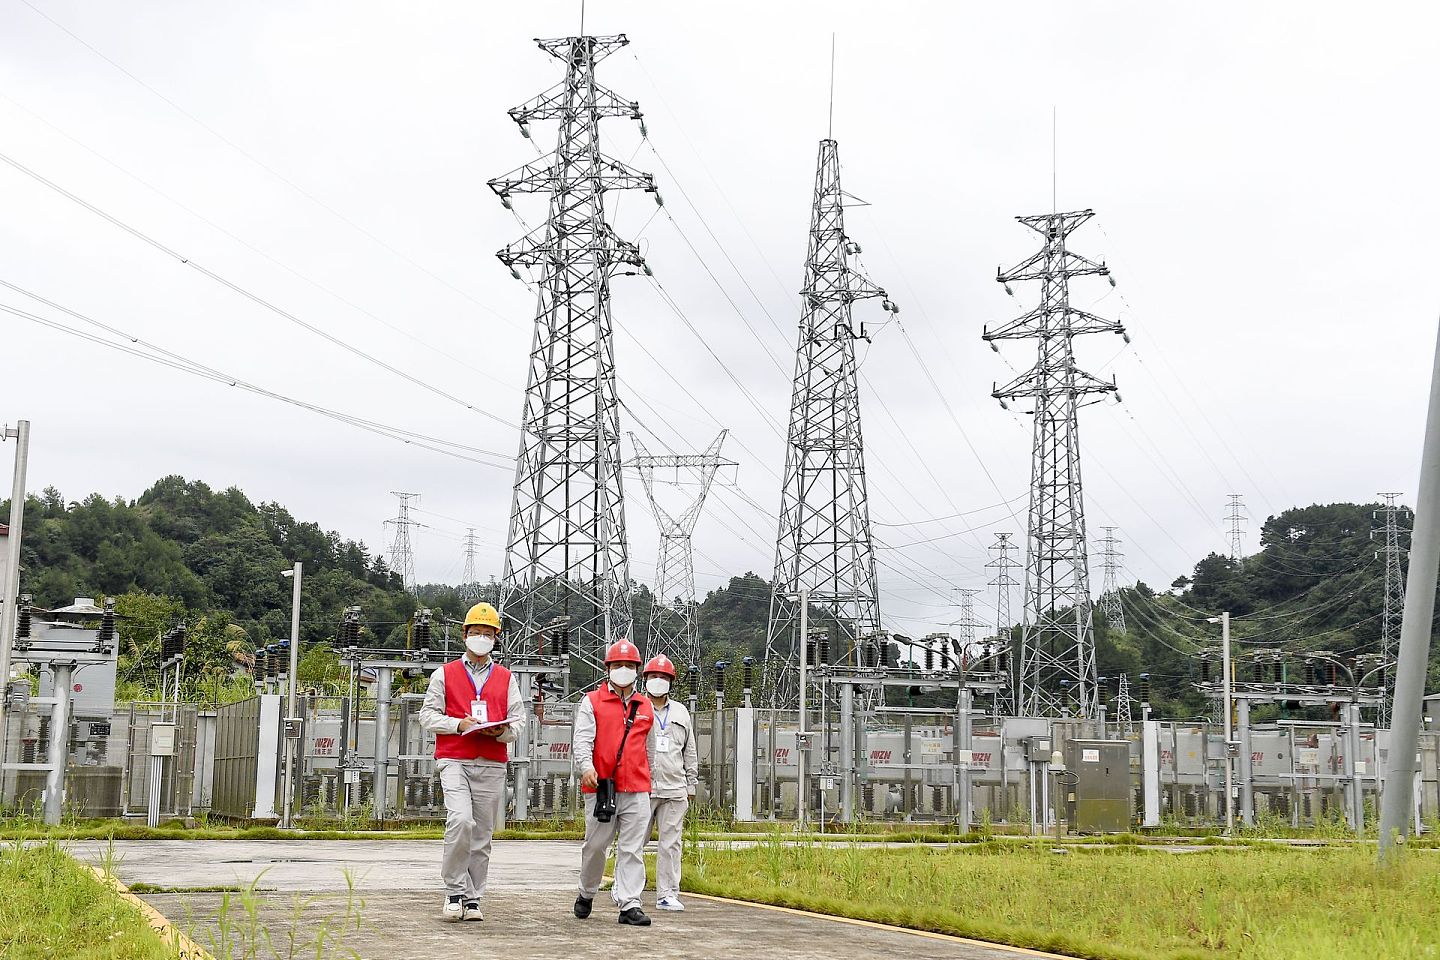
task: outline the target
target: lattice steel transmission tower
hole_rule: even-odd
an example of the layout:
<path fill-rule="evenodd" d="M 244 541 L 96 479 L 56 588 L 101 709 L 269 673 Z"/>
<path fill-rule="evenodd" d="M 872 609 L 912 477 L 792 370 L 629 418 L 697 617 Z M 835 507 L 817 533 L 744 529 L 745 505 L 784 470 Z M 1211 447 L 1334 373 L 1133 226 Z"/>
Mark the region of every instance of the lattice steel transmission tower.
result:
<path fill-rule="evenodd" d="M 880 632 L 877 577 L 868 506 L 854 340 L 867 337 L 862 324 L 858 333 L 852 321 L 852 304 L 858 299 L 881 298 L 886 311 L 897 311 L 882 289 L 853 269 L 849 259 L 861 251 L 846 233 L 837 144 L 832 138 L 820 141 L 788 433 L 772 600 L 767 633 L 767 664 L 772 705 L 791 706 L 798 698 L 798 592 L 808 589 L 810 604 L 833 616 L 842 637 L 842 651 Z"/>
<path fill-rule="evenodd" d="M 719 450 L 728 432 L 723 430 L 702 454 L 652 456 L 634 433 L 629 434 L 636 455 L 627 463 L 638 472 L 659 528 L 660 546 L 655 581 L 655 592 L 649 620 L 649 647 L 645 655 L 665 654 L 679 665 L 699 664 L 699 634 L 691 536 L 710 488 L 719 470 L 736 463 L 720 457 Z M 656 496 L 656 469 L 674 471 L 674 480 L 659 479 L 660 484 L 691 484 L 695 489 L 684 510 L 677 517 L 663 507 Z"/>
<path fill-rule="evenodd" d="M 960 595 L 960 618 L 956 623 L 958 630 L 957 642 L 962 662 L 969 663 L 976 657 L 977 629 L 983 625 L 975 617 L 975 597 L 982 591 L 974 588 L 957 588 L 956 592 Z"/>
<path fill-rule="evenodd" d="M 1037 360 L 1031 368 L 991 394 L 1000 401 L 1024 399 L 1033 400 L 1032 469 L 1025 582 L 1025 618 L 1021 648 L 1019 709 L 1032 716 L 1061 715 L 1064 705 L 1063 680 L 1074 694 L 1081 716 L 1094 718 L 1098 705 L 1077 413 L 1079 408 L 1117 390 L 1115 386 L 1080 369 L 1074 360 L 1073 339 L 1087 333 L 1125 333 L 1122 325 L 1069 305 L 1070 280 L 1087 276 L 1109 276 L 1108 267 L 1068 250 L 1067 237 L 1094 215 L 1091 209 L 1016 218 L 1042 236 L 1044 243 L 1040 251 L 1008 270 L 997 270 L 997 278 L 1009 293 L 1013 282 L 1040 281 L 1040 303 L 1029 312 L 981 335 L 998 352 L 997 340 L 1032 339 L 1038 342 Z"/>
<path fill-rule="evenodd" d="M 1380 636 L 1381 674 L 1384 693 L 1377 711 L 1377 727 L 1388 728 L 1390 724 L 1394 677 L 1393 665 L 1397 654 L 1406 589 L 1404 563 L 1407 551 L 1400 543 L 1401 536 L 1409 532 L 1400 528 L 1399 521 L 1406 511 L 1396 505 L 1397 492 L 1380 493 L 1386 503 L 1376 514 L 1376 518 L 1384 516 L 1384 547 L 1375 553 L 1377 558 L 1383 555 L 1385 559 L 1384 589 Z"/>
<path fill-rule="evenodd" d="M 1129 690 L 1128 676 L 1122 673 L 1119 677 L 1116 704 L 1116 721 L 1125 727 L 1128 731 L 1132 724 L 1132 708 L 1133 702 Z"/>
<path fill-rule="evenodd" d="M 997 533 L 996 542 L 989 547 L 995 558 L 986 564 L 986 568 L 996 570 L 995 578 L 988 581 L 988 585 L 996 587 L 996 617 L 995 646 L 990 653 L 1008 665 L 1014 622 L 1011 611 L 1011 592 L 1019 583 L 1010 572 L 1019 564 L 1009 555 L 1018 548 L 1010 540 L 1011 532 Z M 995 710 L 997 716 L 1013 713 L 1014 697 L 1014 676 L 1012 681 L 1003 692 L 996 694 Z"/>
<path fill-rule="evenodd" d="M 401 576 L 404 590 L 412 596 L 416 593 L 416 578 L 413 549 L 410 533 L 410 527 L 421 525 L 410 518 L 411 501 L 418 501 L 421 494 L 391 491 L 400 500 L 397 517 L 385 521 L 384 526 L 394 526 L 394 538 L 389 550 L 389 561 L 391 570 Z"/>
<path fill-rule="evenodd" d="M 481 597 L 481 588 L 477 578 L 475 566 L 475 550 L 476 546 L 475 527 L 467 528 L 467 532 L 464 542 L 465 551 L 464 556 L 464 565 L 460 587 L 458 592 L 461 599 L 468 603 L 472 604 L 479 601 Z"/>
<path fill-rule="evenodd" d="M 1238 568 L 1243 568 L 1243 526 L 1247 519 L 1245 513 L 1242 495 L 1236 494 L 1229 494 L 1227 505 L 1228 512 L 1224 519 L 1229 523 L 1229 558 L 1235 562 Z"/>
<path fill-rule="evenodd" d="M 508 209 L 512 193 L 549 194 L 547 223 L 496 254 L 518 278 L 520 266 L 538 269 L 538 298 L 503 576 L 503 609 L 528 635 L 553 617 L 568 616 L 574 654 L 597 669 L 608 641 L 630 635 L 631 593 L 622 488 L 619 415 L 609 285 L 613 275 L 647 269 L 637 245 L 619 238 L 606 219 L 605 194 L 612 190 L 637 189 L 659 197 L 653 178 L 600 151 L 600 120 L 622 116 L 643 122 L 639 106 L 597 83 L 596 65 L 629 42 L 624 35 L 571 37 L 537 41 L 539 47 L 566 65 L 563 81 L 508 113 L 528 139 L 532 121 L 558 121 L 555 151 L 488 183 Z"/>
<path fill-rule="evenodd" d="M 1115 526 L 1101 526 L 1105 536 L 1099 541 L 1102 549 L 1103 576 L 1100 603 L 1101 611 L 1109 628 L 1121 634 L 1127 633 L 1122 601 L 1119 591 L 1117 578 L 1118 562 L 1123 555 L 1115 549 L 1120 542 L 1114 535 Z"/>

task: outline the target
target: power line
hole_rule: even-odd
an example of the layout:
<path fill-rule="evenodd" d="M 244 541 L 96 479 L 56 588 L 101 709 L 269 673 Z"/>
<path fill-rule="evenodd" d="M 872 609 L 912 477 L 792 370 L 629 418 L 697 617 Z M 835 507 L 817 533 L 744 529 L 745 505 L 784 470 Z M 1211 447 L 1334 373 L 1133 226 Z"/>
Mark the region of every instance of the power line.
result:
<path fill-rule="evenodd" d="M 261 296 L 213 271 L 156 239 L 96 206 L 7 155 L 0 153 L 1 161 L 160 252 L 280 317 L 320 337 L 328 342 L 421 388 L 514 430 L 514 423 L 490 412 L 406 372 L 282 308 Z"/>
<path fill-rule="evenodd" d="M 140 345 L 143 349 L 106 339 L 9 305 L 0 304 L 0 310 L 57 331 L 185 373 L 282 402 L 379 435 L 450 457 L 508 471 L 512 465 L 458 452 L 463 451 L 502 460 L 510 459 L 499 453 L 434 437 L 347 414 L 279 393 L 239 379 L 132 336 L 1 279 L 1 284 L 71 316 Z"/>

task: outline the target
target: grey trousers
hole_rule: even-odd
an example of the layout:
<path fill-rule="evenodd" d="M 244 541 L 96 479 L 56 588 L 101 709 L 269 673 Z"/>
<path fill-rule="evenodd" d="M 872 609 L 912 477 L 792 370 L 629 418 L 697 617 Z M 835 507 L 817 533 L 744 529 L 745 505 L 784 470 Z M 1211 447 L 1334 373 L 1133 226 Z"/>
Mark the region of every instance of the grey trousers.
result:
<path fill-rule="evenodd" d="M 650 799 L 648 793 L 619 792 L 616 796 L 616 815 L 607 823 L 598 822 L 592 815 L 595 801 L 594 794 L 585 794 L 585 836 L 582 848 L 579 884 L 579 895 L 593 900 L 603 877 L 609 848 L 618 839 L 612 898 L 621 911 L 640 906 L 640 897 L 647 881 L 642 852 L 648 838 L 650 819 Z"/>
<path fill-rule="evenodd" d="M 656 898 L 678 897 L 680 891 L 681 859 L 684 819 L 689 803 L 688 797 L 672 798 L 651 798 L 652 817 L 658 832 L 656 864 Z"/>
<path fill-rule="evenodd" d="M 459 895 L 468 899 L 478 899 L 484 896 L 487 881 L 493 832 L 503 802 L 506 768 L 503 764 L 483 762 L 465 762 L 447 759 L 436 762 L 443 791 L 446 815 L 441 873 L 448 895 Z"/>

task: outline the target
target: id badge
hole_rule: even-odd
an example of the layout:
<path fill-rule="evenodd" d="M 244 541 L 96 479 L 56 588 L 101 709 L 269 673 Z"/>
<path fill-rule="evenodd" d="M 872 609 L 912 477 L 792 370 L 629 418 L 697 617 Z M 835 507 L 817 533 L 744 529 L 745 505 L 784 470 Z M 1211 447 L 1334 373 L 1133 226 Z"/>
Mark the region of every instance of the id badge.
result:
<path fill-rule="evenodd" d="M 671 737 L 667 734 L 657 737 L 657 748 L 658 752 L 668 752 L 672 749 L 671 744 Z"/>
<path fill-rule="evenodd" d="M 487 703 L 478 699 L 472 702 L 472 717 L 481 725 L 488 723 L 488 707 Z"/>

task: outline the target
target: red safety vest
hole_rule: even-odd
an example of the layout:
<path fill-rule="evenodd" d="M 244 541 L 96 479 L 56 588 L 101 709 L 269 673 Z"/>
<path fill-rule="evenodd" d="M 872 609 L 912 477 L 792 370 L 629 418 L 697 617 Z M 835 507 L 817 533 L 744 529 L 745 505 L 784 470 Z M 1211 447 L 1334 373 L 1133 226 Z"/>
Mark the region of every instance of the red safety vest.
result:
<path fill-rule="evenodd" d="M 637 691 L 632 696 L 631 703 L 638 701 L 640 705 L 625 744 L 620 769 L 615 771 L 615 759 L 625 727 L 625 721 L 629 708 L 607 684 L 587 695 L 595 715 L 596 731 L 592 762 L 599 778 L 615 778 L 617 792 L 649 793 L 651 789 L 651 776 L 645 741 L 654 719 L 653 708 L 648 698 Z M 588 793 L 595 792 L 588 788 L 582 788 Z"/>
<path fill-rule="evenodd" d="M 482 759 L 505 764 L 508 760 L 508 745 L 493 737 L 478 732 L 465 735 L 455 734 L 436 734 L 435 759 L 475 760 Z M 459 718 L 469 717 L 477 690 L 462 658 L 447 663 L 443 668 L 445 683 L 445 711 L 447 716 Z M 480 698 L 487 706 L 487 716 L 492 721 L 508 716 L 508 693 L 511 675 L 508 669 L 492 661 L 488 676 L 479 692 Z"/>

